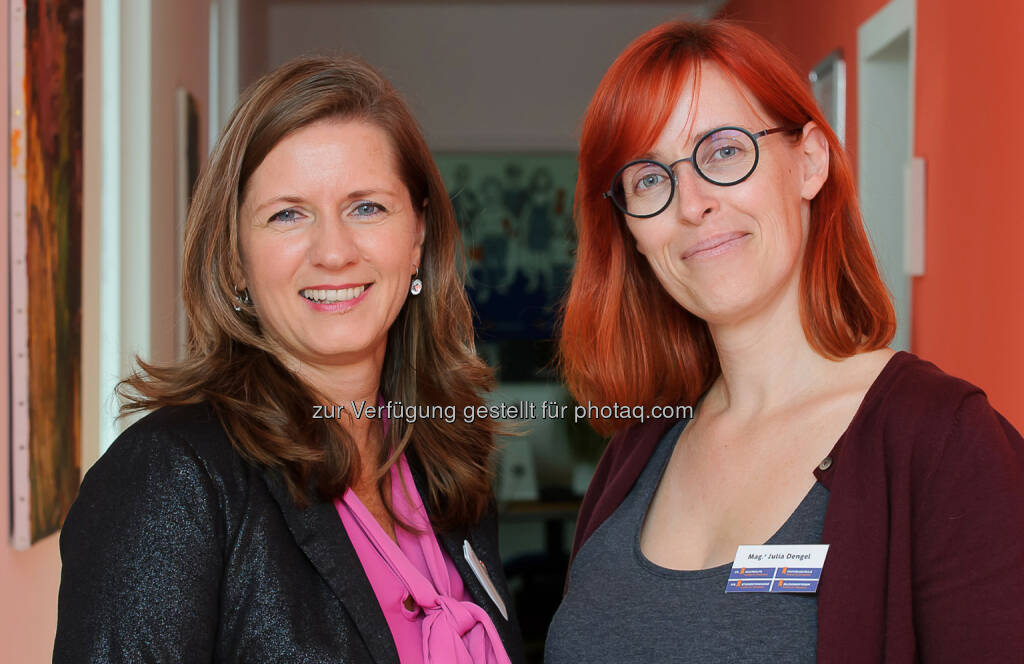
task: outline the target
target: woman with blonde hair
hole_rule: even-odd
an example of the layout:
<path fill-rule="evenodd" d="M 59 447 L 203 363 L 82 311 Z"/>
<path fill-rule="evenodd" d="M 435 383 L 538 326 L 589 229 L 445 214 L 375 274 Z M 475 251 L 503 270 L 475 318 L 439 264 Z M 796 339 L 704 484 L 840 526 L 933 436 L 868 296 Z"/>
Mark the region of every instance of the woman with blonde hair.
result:
<path fill-rule="evenodd" d="M 241 99 L 198 182 L 186 229 L 183 294 L 189 324 L 187 358 L 171 367 L 148 364 L 121 385 L 125 411 L 154 411 L 126 430 L 88 473 L 61 535 L 62 577 L 54 661 L 381 662 L 509 662 L 523 659 L 500 562 L 488 463 L 495 444 L 491 421 L 432 416 L 481 405 L 493 376 L 475 354 L 470 310 L 457 269 L 459 233 L 443 183 L 416 123 L 395 90 L 369 66 L 355 59 L 305 58 L 287 64 L 259 80 Z"/>

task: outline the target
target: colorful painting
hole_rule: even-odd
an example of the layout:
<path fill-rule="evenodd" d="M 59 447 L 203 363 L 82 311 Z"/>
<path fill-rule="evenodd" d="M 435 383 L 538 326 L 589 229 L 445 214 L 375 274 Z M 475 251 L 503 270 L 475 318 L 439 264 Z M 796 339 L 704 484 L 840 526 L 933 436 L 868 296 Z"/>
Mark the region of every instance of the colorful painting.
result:
<path fill-rule="evenodd" d="M 10 162 L 11 206 L 10 230 L 11 308 L 12 536 L 16 548 L 24 548 L 59 529 L 77 492 L 80 476 L 80 424 L 82 213 L 83 0 L 12 0 L 10 28 L 11 148 Z"/>
<path fill-rule="evenodd" d="M 462 233 L 467 265 L 467 289 L 477 315 L 478 349 L 492 366 L 497 366 L 502 381 L 527 381 L 555 377 L 552 365 L 554 328 L 557 307 L 567 287 L 575 244 L 572 216 L 572 203 L 576 177 L 576 159 L 574 154 L 444 153 L 435 156 L 452 200 Z"/>

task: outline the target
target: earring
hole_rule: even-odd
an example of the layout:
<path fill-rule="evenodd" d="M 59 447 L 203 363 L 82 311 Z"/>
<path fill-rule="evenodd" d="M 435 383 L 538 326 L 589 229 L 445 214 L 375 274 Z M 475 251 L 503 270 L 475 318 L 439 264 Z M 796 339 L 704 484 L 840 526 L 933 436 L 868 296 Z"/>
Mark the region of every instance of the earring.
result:
<path fill-rule="evenodd" d="M 422 281 L 418 277 L 418 269 L 417 267 L 415 275 L 411 283 L 410 288 L 410 293 L 414 296 L 419 295 L 422 291 L 423 285 Z"/>
<path fill-rule="evenodd" d="M 246 287 L 240 292 L 236 285 L 233 288 L 235 296 L 237 302 L 233 303 L 233 307 L 236 312 L 242 311 L 242 305 L 247 306 L 253 304 L 248 291 Z"/>

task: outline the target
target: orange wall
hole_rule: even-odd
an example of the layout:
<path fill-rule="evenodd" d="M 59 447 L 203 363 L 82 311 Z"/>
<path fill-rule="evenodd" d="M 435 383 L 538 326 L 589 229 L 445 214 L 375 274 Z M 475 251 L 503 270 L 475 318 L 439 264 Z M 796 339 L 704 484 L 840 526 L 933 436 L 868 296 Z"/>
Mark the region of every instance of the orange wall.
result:
<path fill-rule="evenodd" d="M 949 371 L 984 387 L 994 405 L 1020 430 L 1024 430 L 1024 212 L 1019 197 L 1024 188 L 1024 55 L 1020 43 L 1020 25 L 1024 24 L 1024 4 L 1014 0 L 992 2 L 918 1 L 916 153 L 927 160 L 927 240 L 925 276 L 916 280 L 913 293 L 914 349 Z"/>
<path fill-rule="evenodd" d="M 955 0 L 918 0 L 916 38 L 915 154 L 926 159 L 926 275 L 914 279 L 911 347 L 915 353 L 984 388 L 994 406 L 1021 430 L 1024 425 L 1024 215 L 1016 195 L 1024 185 L 1024 139 L 1024 89 L 1021 85 L 1024 59 L 1015 30 L 1024 22 L 1024 3 L 1013 1 L 966 3 Z M 842 49 L 847 63 L 847 143 L 856 160 L 857 96 L 857 28 L 888 3 L 884 0 L 845 0 L 839 3 L 816 0 L 732 0 L 721 13 L 765 35 L 792 55 L 796 64 L 807 71 L 833 50 Z"/>
<path fill-rule="evenodd" d="M 52 646 L 56 625 L 56 598 L 59 585 L 60 564 L 57 535 L 52 535 L 25 551 L 14 551 L 10 545 L 10 476 L 8 448 L 9 440 L 9 385 L 7 379 L 9 367 L 8 348 L 9 303 L 8 292 L 8 235 L 6 226 L 8 206 L 8 173 L 6 165 L 0 172 L 0 211 L 6 224 L 0 235 L 0 428 L 3 444 L 0 450 L 0 561 L 0 641 L 3 661 L 32 663 L 50 661 L 52 654 Z M 0 154 L 6 160 L 10 159 L 9 128 L 7 112 L 9 62 L 6 38 L 0 50 Z M 6 7 L 0 13 L 0 35 L 8 35 L 8 14 Z"/>

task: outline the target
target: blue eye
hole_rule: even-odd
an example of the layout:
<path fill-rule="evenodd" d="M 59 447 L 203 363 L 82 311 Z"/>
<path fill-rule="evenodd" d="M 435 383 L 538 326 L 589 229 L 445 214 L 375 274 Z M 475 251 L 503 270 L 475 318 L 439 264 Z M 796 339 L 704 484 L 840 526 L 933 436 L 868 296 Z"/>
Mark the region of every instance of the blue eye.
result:
<path fill-rule="evenodd" d="M 717 149 L 714 154 L 714 157 L 718 159 L 728 159 L 734 157 L 739 151 L 738 147 L 732 146 L 727 146 Z"/>
<path fill-rule="evenodd" d="M 371 201 L 364 201 L 357 204 L 353 209 L 354 213 L 358 216 L 366 217 L 375 215 L 386 211 L 386 208 L 378 203 Z"/>
<path fill-rule="evenodd" d="M 662 165 L 652 161 L 639 161 L 630 164 L 621 171 L 619 176 L 622 189 L 628 196 L 642 196 L 663 191 L 666 186 L 670 186 L 670 179 L 669 174 Z"/>
<path fill-rule="evenodd" d="M 656 173 L 647 173 L 642 176 L 637 183 L 635 188 L 638 190 L 643 190 L 658 186 L 668 179 L 663 175 Z"/>
<path fill-rule="evenodd" d="M 290 208 L 290 209 L 283 210 L 276 213 L 270 217 L 269 222 L 281 222 L 288 223 L 296 221 L 300 216 L 298 211 Z"/>

